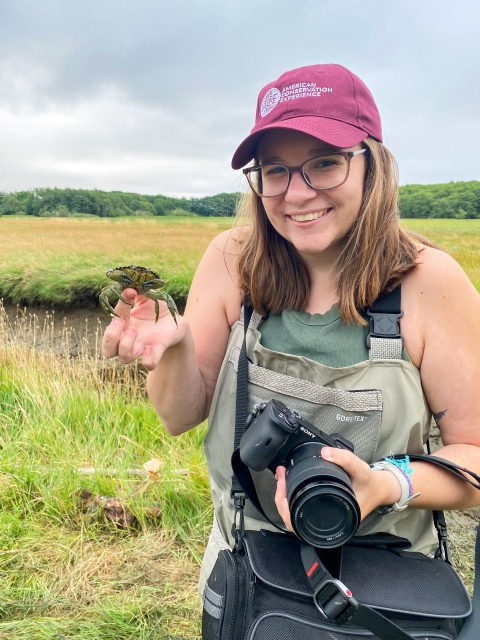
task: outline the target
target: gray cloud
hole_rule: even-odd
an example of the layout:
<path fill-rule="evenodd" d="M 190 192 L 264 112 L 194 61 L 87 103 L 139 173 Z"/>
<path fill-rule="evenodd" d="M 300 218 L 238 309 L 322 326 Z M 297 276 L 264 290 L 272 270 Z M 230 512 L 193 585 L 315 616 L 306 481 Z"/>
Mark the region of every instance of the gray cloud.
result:
<path fill-rule="evenodd" d="M 200 195 L 239 188 L 242 183 L 228 165 L 232 152 L 253 124 L 257 90 L 289 68 L 320 62 L 339 62 L 358 74 L 372 90 L 383 117 L 385 140 L 399 161 L 402 182 L 435 182 L 479 178 L 480 166 L 476 150 L 480 145 L 479 33 L 480 8 L 476 0 L 460 0 L 454 4 L 443 0 L 388 2 L 384 0 L 305 0 L 300 4 L 285 0 L 178 0 L 98 1 L 86 0 L 4 0 L 0 11 L 0 191 L 49 185 L 131 190 L 153 193 Z"/>

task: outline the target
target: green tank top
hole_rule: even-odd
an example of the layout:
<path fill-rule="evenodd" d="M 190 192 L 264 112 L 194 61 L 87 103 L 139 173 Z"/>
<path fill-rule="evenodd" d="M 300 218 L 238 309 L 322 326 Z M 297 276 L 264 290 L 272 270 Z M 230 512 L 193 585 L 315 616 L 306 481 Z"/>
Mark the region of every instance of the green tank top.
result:
<path fill-rule="evenodd" d="M 366 337 L 369 331 L 369 325 L 362 326 L 356 323 L 344 324 L 341 320 L 340 312 L 336 304 L 324 314 L 313 314 L 300 310 L 284 310 L 280 315 L 270 315 L 261 322 L 261 345 L 268 349 L 293 355 L 302 356 L 329 367 L 339 368 L 350 366 L 369 359 L 369 355 L 366 343 Z M 403 348 L 402 355 L 403 360 L 410 362 L 407 352 Z M 364 318 L 368 320 L 367 314 L 362 314 Z"/>

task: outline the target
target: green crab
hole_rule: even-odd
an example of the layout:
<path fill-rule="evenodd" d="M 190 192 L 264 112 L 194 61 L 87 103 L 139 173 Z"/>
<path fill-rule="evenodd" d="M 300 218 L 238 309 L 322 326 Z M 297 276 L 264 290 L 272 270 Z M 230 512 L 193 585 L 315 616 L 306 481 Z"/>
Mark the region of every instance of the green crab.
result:
<path fill-rule="evenodd" d="M 175 302 L 172 297 L 165 292 L 158 291 L 157 288 L 162 288 L 165 284 L 161 277 L 150 269 L 135 265 L 118 267 L 107 270 L 106 275 L 116 283 L 103 288 L 99 296 L 99 301 L 101 306 L 107 315 L 113 315 L 119 317 L 116 313 L 110 302 L 110 297 L 113 295 L 120 299 L 125 303 L 133 306 L 122 297 L 122 292 L 128 288 L 133 288 L 139 293 L 150 299 L 155 301 L 155 324 L 158 320 L 159 316 L 159 305 L 158 301 L 162 300 L 166 302 L 169 310 L 178 328 L 176 316 L 178 312 Z"/>

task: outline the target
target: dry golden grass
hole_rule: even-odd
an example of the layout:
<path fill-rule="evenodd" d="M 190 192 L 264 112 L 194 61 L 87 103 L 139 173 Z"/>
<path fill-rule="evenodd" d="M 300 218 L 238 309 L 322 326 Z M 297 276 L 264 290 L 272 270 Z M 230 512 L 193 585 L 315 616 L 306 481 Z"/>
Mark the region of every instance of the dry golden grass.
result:
<path fill-rule="evenodd" d="M 403 227 L 425 236 L 431 241 L 439 245 L 449 253 L 462 267 L 476 288 L 480 292 L 480 220 L 429 219 L 425 220 L 402 220 Z"/>
<path fill-rule="evenodd" d="M 111 267 L 136 264 L 154 269 L 167 282 L 166 289 L 183 307 L 190 284 L 199 261 L 209 243 L 216 234 L 233 224 L 230 218 L 134 218 L 111 219 L 59 218 L 52 219 L 17 217 L 2 217 L 0 221 L 0 231 L 3 247 L 0 263 L 0 298 L 13 304 L 53 306 L 60 308 L 76 307 L 96 301 L 103 285 L 110 283 L 104 273 Z"/>
<path fill-rule="evenodd" d="M 12 260 L 17 263 L 20 259 L 41 269 L 42 261 L 47 268 L 51 259 L 58 260 L 62 255 L 65 266 L 74 255 L 102 261 L 98 268 L 134 263 L 142 264 L 146 262 L 154 268 L 167 263 L 170 273 L 182 272 L 183 268 L 195 268 L 209 243 L 221 231 L 231 226 L 233 220 L 226 218 L 205 219 L 191 218 L 178 219 L 164 218 L 134 218 L 108 219 L 60 218 L 2 217 L 0 221 L 2 241 L 2 263 Z"/>

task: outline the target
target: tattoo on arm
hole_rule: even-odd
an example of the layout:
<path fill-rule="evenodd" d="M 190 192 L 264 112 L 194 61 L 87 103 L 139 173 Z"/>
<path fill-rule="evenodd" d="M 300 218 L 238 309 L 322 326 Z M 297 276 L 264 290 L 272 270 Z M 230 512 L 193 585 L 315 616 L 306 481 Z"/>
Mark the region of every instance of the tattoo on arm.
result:
<path fill-rule="evenodd" d="M 445 410 L 435 413 L 433 413 L 433 416 L 437 424 L 438 424 L 443 417 L 444 417 L 448 410 L 449 409 L 445 409 Z"/>

